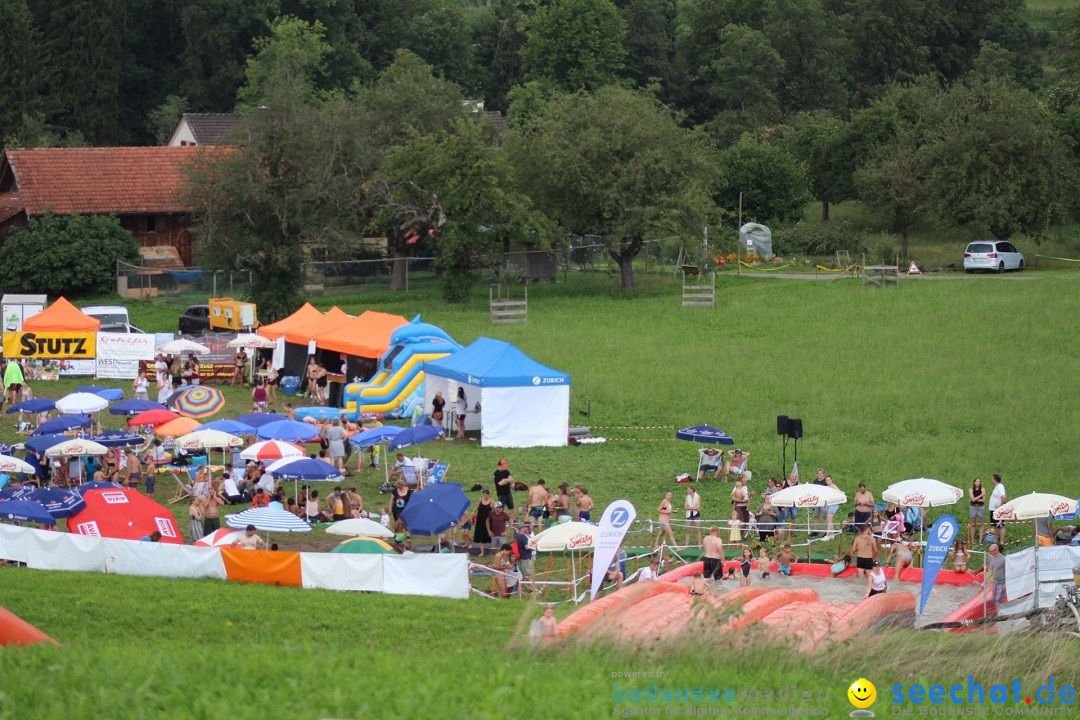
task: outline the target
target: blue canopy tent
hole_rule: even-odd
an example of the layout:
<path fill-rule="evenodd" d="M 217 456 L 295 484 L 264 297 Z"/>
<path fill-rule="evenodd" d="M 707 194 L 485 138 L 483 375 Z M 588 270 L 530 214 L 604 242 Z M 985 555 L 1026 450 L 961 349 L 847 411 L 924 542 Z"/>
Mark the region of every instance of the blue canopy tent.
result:
<path fill-rule="evenodd" d="M 467 405 L 466 429 L 480 429 L 482 445 L 500 447 L 564 446 L 568 444 L 570 375 L 546 366 L 528 356 L 511 344 L 502 341 L 481 337 L 459 352 L 441 359 L 425 363 L 425 408 L 430 408 L 435 392 L 441 390 L 447 403 L 446 414 L 448 420 L 452 415 L 458 387 L 464 387 Z"/>

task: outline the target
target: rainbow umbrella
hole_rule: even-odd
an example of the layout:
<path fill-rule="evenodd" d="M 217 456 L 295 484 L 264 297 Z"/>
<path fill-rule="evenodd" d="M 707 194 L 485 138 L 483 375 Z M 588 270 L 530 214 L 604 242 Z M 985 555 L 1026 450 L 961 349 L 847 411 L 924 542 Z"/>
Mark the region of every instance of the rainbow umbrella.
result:
<path fill-rule="evenodd" d="M 223 394 L 217 389 L 204 386 L 195 386 L 178 394 L 171 399 L 177 412 L 181 415 L 194 418 L 201 418 L 208 417 L 217 413 L 224 407 L 225 401 Z"/>

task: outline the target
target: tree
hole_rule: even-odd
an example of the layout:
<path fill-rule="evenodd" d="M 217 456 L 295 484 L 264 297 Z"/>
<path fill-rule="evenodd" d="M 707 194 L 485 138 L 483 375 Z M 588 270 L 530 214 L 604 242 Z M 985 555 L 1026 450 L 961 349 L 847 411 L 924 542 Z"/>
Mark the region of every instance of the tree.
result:
<path fill-rule="evenodd" d="M 856 197 L 853 179 L 857 159 L 854 155 L 848 125 L 832 115 L 821 113 L 816 115 L 802 114 L 794 119 L 794 130 L 788 138 L 788 147 L 805 166 L 809 193 L 822 204 L 821 219 L 828 222 L 830 204 Z"/>
<path fill-rule="evenodd" d="M 656 81 L 664 92 L 669 92 L 673 71 L 677 8 L 674 0 L 625 0 L 619 4 L 619 9 L 625 22 L 627 30 L 624 42 L 627 51 L 625 73 L 639 87 L 644 88 Z"/>
<path fill-rule="evenodd" d="M 746 134 L 735 144 L 721 151 L 718 161 L 720 176 L 715 197 L 718 205 L 732 214 L 738 213 L 740 192 L 742 196 L 742 217 L 747 220 L 763 223 L 794 220 L 800 217 L 808 196 L 805 170 L 796 157 L 778 142 L 767 142 Z"/>
<path fill-rule="evenodd" d="M 676 235 L 697 237 L 710 209 L 709 194 L 714 175 L 715 155 L 703 131 L 682 129 L 671 112 L 649 94 L 609 85 L 591 94 L 577 93 L 555 97 L 526 125 L 507 133 L 506 146 L 520 186 L 540 209 L 570 233 L 599 235 L 611 259 L 618 263 L 623 290 L 634 290 L 632 263 L 648 238 Z"/>
<path fill-rule="evenodd" d="M 894 81 L 904 82 L 928 73 L 931 68 L 929 61 L 930 51 L 926 44 L 922 0 L 855 0 L 853 11 L 852 41 L 854 48 L 851 59 L 855 66 L 850 69 L 855 78 L 857 92 L 865 97 L 878 87 Z"/>
<path fill-rule="evenodd" d="M 845 92 L 841 81 L 844 75 L 842 60 L 837 51 L 838 37 L 837 22 L 826 13 L 819 0 L 766 0 L 764 10 L 763 31 L 773 48 L 777 50 L 783 62 L 777 93 L 780 107 L 786 112 L 821 108 L 840 109 L 845 105 Z"/>
<path fill-rule="evenodd" d="M 488 261 L 488 254 L 513 240 L 522 240 L 542 246 L 548 245 L 553 227 L 541 214 L 532 210 L 530 198 L 512 189 L 510 168 L 503 153 L 489 143 L 488 130 L 478 118 L 463 118 L 454 121 L 449 131 L 423 136 L 414 134 L 410 141 L 391 150 L 380 181 L 386 185 L 387 201 L 378 211 L 384 224 L 396 224 L 401 231 L 408 230 L 426 240 L 435 252 L 435 268 L 442 273 L 444 298 L 449 301 L 464 300 L 475 279 L 475 269 Z"/>
<path fill-rule="evenodd" d="M 489 6 L 488 12 L 481 17 L 476 32 L 476 63 L 486 69 L 479 86 L 489 109 L 506 109 L 511 88 L 521 83 L 523 78 L 521 50 L 526 40 L 525 21 L 527 17 L 518 0 L 493 0 Z"/>
<path fill-rule="evenodd" d="M 116 217 L 95 215 L 56 215 L 48 213 L 10 231 L 5 239 L 4 251 L 0 256 L 0 281 L 9 291 L 44 293 L 55 295 L 80 296 L 110 292 L 115 289 L 115 271 L 118 260 L 133 264 L 139 260 L 138 244 L 130 232 L 122 228 Z"/>
<path fill-rule="evenodd" d="M 171 95 L 166 98 L 164 102 L 155 108 L 148 114 L 146 123 L 147 129 L 153 138 L 155 143 L 159 145 L 166 145 L 181 115 L 187 110 L 188 104 L 187 98 Z"/>
<path fill-rule="evenodd" d="M 592 90 L 615 81 L 623 67 L 626 50 L 622 44 L 626 33 L 626 24 L 615 5 L 609 0 L 556 0 L 551 4 L 538 10 L 530 22 L 526 44 L 521 50 L 525 80 L 545 80 L 565 91 Z"/>
<path fill-rule="evenodd" d="M 7 139 L 14 137 L 25 121 L 33 117 L 52 113 L 56 108 L 46 89 L 52 73 L 52 68 L 43 33 L 33 20 L 26 0 L 0 0 L 0 143 L 6 143 Z"/>
<path fill-rule="evenodd" d="M 920 161 L 926 171 L 931 211 L 943 221 L 1003 240 L 1020 231 L 1039 239 L 1053 224 L 1065 221 L 1076 206 L 1077 165 L 1068 144 L 1056 128 L 1053 117 L 1029 91 L 1007 81 L 995 80 L 954 86 L 945 97 L 940 120 L 932 141 L 920 150 Z"/>
<path fill-rule="evenodd" d="M 746 26 L 732 24 L 722 30 L 719 57 L 712 63 L 706 76 L 707 92 L 718 107 L 734 116 L 738 121 L 724 120 L 739 129 L 735 136 L 747 129 L 756 130 L 778 117 L 779 111 L 776 94 L 783 69 L 783 60 L 764 34 Z M 713 133 L 720 136 L 724 133 Z"/>
<path fill-rule="evenodd" d="M 248 112 L 267 106 L 270 97 L 284 86 L 303 103 L 314 102 L 326 68 L 326 58 L 333 50 L 324 40 L 325 28 L 317 21 L 313 24 L 294 17 L 286 16 L 275 19 L 270 26 L 271 36 L 255 39 L 256 56 L 248 58 L 245 74 L 246 81 L 237 94 L 237 111 Z"/>
<path fill-rule="evenodd" d="M 906 263 L 908 259 L 908 230 L 918 218 L 927 199 L 927 192 L 925 172 L 919 161 L 913 132 L 903 132 L 892 143 L 882 146 L 855 174 L 855 182 L 861 198 L 869 208 L 884 218 L 893 232 L 897 233 L 901 241 L 901 262 Z"/>

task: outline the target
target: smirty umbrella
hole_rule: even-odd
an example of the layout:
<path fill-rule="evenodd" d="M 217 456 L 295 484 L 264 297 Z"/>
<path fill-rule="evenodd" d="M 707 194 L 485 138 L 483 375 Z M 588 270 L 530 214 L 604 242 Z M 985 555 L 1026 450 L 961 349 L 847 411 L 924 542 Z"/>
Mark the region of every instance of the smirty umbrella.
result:
<path fill-rule="evenodd" d="M 227 343 L 227 347 L 234 348 L 257 349 L 272 349 L 276 347 L 276 342 L 258 335 L 252 334 L 239 334 L 237 337 Z"/>
<path fill-rule="evenodd" d="M 389 447 L 389 451 L 393 451 L 428 442 L 436 438 L 441 436 L 443 431 L 441 427 L 430 425 L 424 425 L 407 428 L 395 435 L 391 441 Z"/>
<path fill-rule="evenodd" d="M 1057 515 L 1077 512 L 1077 500 L 1056 494 L 1042 493 L 1031 493 L 1016 498 L 998 507 L 993 514 L 995 520 L 1031 520 L 1051 517 Z"/>
<path fill-rule="evenodd" d="M 188 417 L 179 417 L 156 426 L 153 430 L 154 434 L 160 437 L 167 437 L 171 436 L 176 437 L 184 435 L 199 429 L 201 425 L 198 421 Z"/>
<path fill-rule="evenodd" d="M 396 554 L 396 551 L 387 543 L 383 540 L 373 537 L 356 537 L 344 541 L 332 549 L 330 553 L 367 554 Z"/>
<path fill-rule="evenodd" d="M 218 412 L 224 407 L 225 401 L 224 396 L 220 390 L 204 386 L 196 386 L 186 390 L 182 391 L 169 399 L 180 415 L 195 418 L 201 418 L 208 417 Z"/>
<path fill-rule="evenodd" d="M 141 411 L 128 421 L 128 425 L 132 427 L 149 426 L 153 427 L 181 417 L 176 413 L 164 408 L 156 408 L 145 411 Z"/>
<path fill-rule="evenodd" d="M 294 443 L 308 442 L 317 439 L 319 435 L 319 428 L 312 424 L 285 419 L 258 427 L 257 434 L 258 439 L 267 440 L 281 440 Z"/>
<path fill-rule="evenodd" d="M 363 536 L 377 538 L 394 538 L 394 533 L 379 523 L 366 518 L 350 518 L 333 523 L 325 529 L 328 534 L 356 537 Z"/>
<path fill-rule="evenodd" d="M 176 447 L 186 450 L 220 449 L 243 446 L 245 442 L 240 438 L 220 430 L 208 429 L 204 428 L 176 438 Z"/>
<path fill-rule="evenodd" d="M 434 536 L 456 525 L 471 504 L 460 484 L 444 482 L 430 485 L 412 495 L 401 516 L 410 534 Z"/>
<path fill-rule="evenodd" d="M 533 544 L 534 549 L 545 552 L 585 549 L 594 547 L 599 527 L 588 523 L 572 521 L 550 527 L 537 535 Z"/>
<path fill-rule="evenodd" d="M 238 436 L 252 435 L 255 434 L 255 428 L 239 421 L 226 419 L 219 419 L 203 425 L 202 430 L 215 430 Z"/>
<path fill-rule="evenodd" d="M 185 339 L 179 339 L 167 342 L 156 348 L 157 352 L 172 355 L 177 355 L 190 353 L 199 354 L 206 354 L 210 352 L 210 348 L 204 345 Z"/>
<path fill-rule="evenodd" d="M 39 503 L 21 499 L 0 501 L 0 519 L 23 522 L 31 522 L 50 526 L 56 524 L 55 518 Z"/>
<path fill-rule="evenodd" d="M 257 530 L 266 532 L 268 540 L 271 532 L 297 533 L 310 532 L 311 528 L 308 524 L 290 512 L 281 509 L 269 507 L 249 508 L 237 514 L 226 515 L 226 525 L 231 528 L 244 529 L 249 525 L 253 525 Z"/>
<path fill-rule="evenodd" d="M 287 418 L 285 416 L 275 413 L 260 412 L 237 416 L 237 421 L 254 428 L 258 428 L 270 423 L 277 422 Z"/>
<path fill-rule="evenodd" d="M 6 414 L 11 414 L 16 412 L 35 413 L 50 411 L 55 408 L 55 401 L 48 398 L 34 398 L 29 400 L 17 403 L 7 409 Z"/>
<path fill-rule="evenodd" d="M 49 457 L 75 457 L 105 455 L 109 452 L 108 448 L 98 443 L 89 440 L 78 438 L 71 438 L 50 447 L 45 451 L 45 455 Z"/>
<path fill-rule="evenodd" d="M 111 448 L 118 447 L 125 447 L 138 446 L 142 445 L 146 442 L 146 438 L 139 434 L 120 430 L 107 430 L 102 433 L 88 438 L 97 443 Z"/>
<path fill-rule="evenodd" d="M 108 407 L 109 401 L 98 395 L 90 393 L 85 393 L 75 392 L 61 398 L 56 401 L 56 409 L 60 412 L 66 414 L 81 414 L 97 412 Z"/>
<path fill-rule="evenodd" d="M 109 413 L 117 415 L 134 415 L 152 410 L 165 410 L 165 406 L 159 403 L 138 398 L 134 398 L 122 401 L 110 407 Z"/>
<path fill-rule="evenodd" d="M 956 504 L 964 494 L 962 490 L 938 480 L 927 478 L 916 478 L 895 483 L 886 488 L 882 494 L 882 500 L 906 507 L 935 507 Z"/>
<path fill-rule="evenodd" d="M 17 496 L 17 499 L 33 502 L 42 505 L 51 516 L 56 519 L 63 518 L 76 514 L 86 507 L 85 499 L 77 492 L 69 489 L 25 487 L 21 494 Z"/>
<path fill-rule="evenodd" d="M 826 485 L 822 486 L 814 484 L 801 484 L 794 486 L 786 487 L 770 496 L 770 500 L 775 507 L 792 507 L 797 508 L 825 507 L 831 505 L 841 505 L 847 502 L 846 494 L 842 491 Z M 811 514 L 807 513 L 807 535 L 809 539 L 810 530 Z M 807 550 L 809 554 L 809 545 Z"/>
<path fill-rule="evenodd" d="M 32 436 L 24 442 L 24 447 L 32 450 L 41 456 L 51 447 L 69 439 L 69 437 L 63 434 L 44 434 L 46 435 Z"/>
<path fill-rule="evenodd" d="M 36 469 L 25 461 L 18 458 L 6 455 L 0 455 L 0 473 L 15 474 L 19 474 L 23 473 L 32 474 L 36 473 Z"/>
<path fill-rule="evenodd" d="M 123 390 L 118 388 L 110 388 L 93 385 L 77 387 L 73 392 L 95 394 L 105 399 L 110 402 L 114 402 L 123 398 Z"/>
<path fill-rule="evenodd" d="M 225 528 L 220 528 L 211 533 L 194 542 L 193 545 L 204 547 L 227 547 L 244 535 L 244 531 Z"/>
<path fill-rule="evenodd" d="M 241 457 L 246 460 L 265 461 L 282 460 L 280 459 L 306 457 L 306 451 L 301 447 L 292 443 L 282 441 L 271 440 L 254 443 L 241 452 Z"/>
<path fill-rule="evenodd" d="M 76 414 L 72 415 L 62 415 L 47 421 L 40 426 L 31 433 L 32 437 L 66 432 L 71 430 L 85 428 L 91 426 L 92 420 L 88 415 Z"/>

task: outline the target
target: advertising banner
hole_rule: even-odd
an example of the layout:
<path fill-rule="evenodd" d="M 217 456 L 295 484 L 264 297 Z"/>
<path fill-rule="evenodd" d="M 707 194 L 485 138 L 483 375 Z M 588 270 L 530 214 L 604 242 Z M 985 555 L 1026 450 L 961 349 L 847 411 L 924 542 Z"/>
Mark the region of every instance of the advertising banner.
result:
<path fill-rule="evenodd" d="M 133 379 L 137 377 L 140 361 L 153 361 L 155 353 L 155 336 L 149 334 L 97 333 L 96 377 L 100 378 L 119 379 Z"/>
<path fill-rule="evenodd" d="M 3 339 L 3 355 L 8 358 L 48 358 L 71 359 L 94 359 L 96 351 L 96 333 L 92 332 L 5 332 Z"/>
<path fill-rule="evenodd" d="M 607 569 L 613 560 L 636 515 L 636 509 L 628 500 L 616 500 L 606 508 L 600 522 L 595 545 L 591 590 L 591 598 L 595 598 L 603 584 Z"/>
<path fill-rule="evenodd" d="M 934 524 L 926 546 L 919 613 L 922 613 L 933 589 L 936 578 L 943 565 L 957 534 L 958 522 L 954 516 L 947 514 L 937 519 Z"/>

